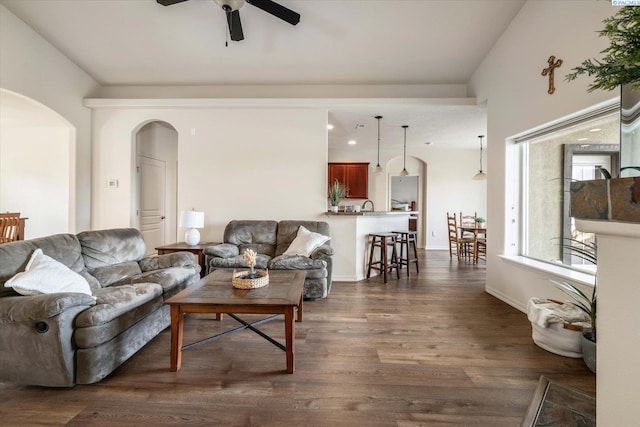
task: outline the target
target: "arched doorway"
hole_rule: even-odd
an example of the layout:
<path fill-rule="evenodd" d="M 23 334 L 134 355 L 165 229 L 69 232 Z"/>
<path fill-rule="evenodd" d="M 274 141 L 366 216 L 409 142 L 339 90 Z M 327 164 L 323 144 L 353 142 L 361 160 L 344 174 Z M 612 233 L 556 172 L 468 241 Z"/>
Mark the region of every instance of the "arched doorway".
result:
<path fill-rule="evenodd" d="M 405 164 L 402 157 L 397 157 L 388 161 L 385 168 L 388 172 L 387 195 L 387 210 L 394 209 L 394 205 L 407 203 L 416 202 L 416 209 L 419 213 L 415 222 L 418 239 L 417 243 L 419 247 L 426 248 L 427 212 L 427 164 L 422 160 L 412 156 L 408 156 L 406 162 L 406 168 L 409 173 L 406 177 L 399 175 Z"/>
<path fill-rule="evenodd" d="M 178 134 L 175 128 L 168 123 L 161 121 L 152 121 L 142 126 L 136 134 L 135 139 L 136 160 L 135 201 L 134 226 L 140 229 L 145 239 L 148 254 L 154 253 L 156 247 L 176 241 L 177 223 L 177 170 L 178 148 Z"/>
<path fill-rule="evenodd" d="M 20 212 L 22 217 L 28 217 L 25 228 L 25 238 L 30 239 L 60 233 L 75 232 L 75 155 L 76 135 L 75 128 L 59 114 L 42 104 L 32 99 L 11 91 L 0 89 L 0 211 Z"/>

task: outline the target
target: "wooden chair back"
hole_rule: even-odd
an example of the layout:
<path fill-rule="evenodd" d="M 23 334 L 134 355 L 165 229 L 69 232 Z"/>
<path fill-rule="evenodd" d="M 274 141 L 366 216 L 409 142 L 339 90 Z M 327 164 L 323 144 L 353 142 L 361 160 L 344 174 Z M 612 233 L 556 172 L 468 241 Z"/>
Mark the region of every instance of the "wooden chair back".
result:
<path fill-rule="evenodd" d="M 452 259 L 454 254 L 457 256 L 458 244 L 458 231 L 456 215 L 454 212 L 451 216 L 447 211 L 447 217 L 448 237 L 449 243 L 450 259 Z"/>
<path fill-rule="evenodd" d="M 24 223 L 20 217 L 20 213 L 0 213 L 0 243 L 5 243 L 23 239 L 24 233 Z"/>
<path fill-rule="evenodd" d="M 463 257 L 473 259 L 473 250 L 475 239 L 475 235 L 471 232 L 469 237 L 460 235 L 458 233 L 458 226 L 455 212 L 451 216 L 447 211 L 447 219 L 449 243 L 450 259 L 452 259 L 454 254 L 456 255 L 459 261 Z"/>
<path fill-rule="evenodd" d="M 473 215 L 463 215 L 461 211 L 460 214 L 460 226 L 463 227 L 467 227 L 474 228 L 476 225 L 475 219 L 477 218 L 477 211 L 476 213 L 475 211 Z M 463 232 L 465 231 L 461 232 L 461 237 L 469 237 L 475 233 L 469 232 Z"/>

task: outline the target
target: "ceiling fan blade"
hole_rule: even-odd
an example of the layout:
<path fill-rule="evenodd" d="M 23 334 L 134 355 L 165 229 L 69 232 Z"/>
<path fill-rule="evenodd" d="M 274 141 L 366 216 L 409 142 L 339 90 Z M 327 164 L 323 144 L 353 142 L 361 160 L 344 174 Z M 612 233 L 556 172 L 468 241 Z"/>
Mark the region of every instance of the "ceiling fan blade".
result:
<path fill-rule="evenodd" d="M 187 0 L 156 0 L 158 4 L 160 4 L 164 6 L 168 6 L 186 1 L 189 1 Z"/>
<path fill-rule="evenodd" d="M 270 0 L 246 0 L 246 2 L 255 6 L 270 14 L 291 24 L 296 25 L 300 20 L 300 14 L 289 9 L 281 5 Z"/>
<path fill-rule="evenodd" d="M 239 10 L 229 11 L 225 10 L 230 36 L 232 41 L 240 41 L 244 39 L 244 37 L 240 17 Z"/>

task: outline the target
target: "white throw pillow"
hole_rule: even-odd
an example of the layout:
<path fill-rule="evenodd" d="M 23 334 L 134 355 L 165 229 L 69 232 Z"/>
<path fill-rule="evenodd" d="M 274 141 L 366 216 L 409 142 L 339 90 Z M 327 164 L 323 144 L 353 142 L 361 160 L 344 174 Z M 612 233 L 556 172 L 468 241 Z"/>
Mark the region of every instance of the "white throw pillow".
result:
<path fill-rule="evenodd" d="M 318 247 L 330 240 L 330 237 L 307 230 L 304 226 L 300 226 L 298 230 L 296 238 L 291 243 L 287 250 L 282 255 L 299 255 L 309 257 L 312 252 Z"/>
<path fill-rule="evenodd" d="M 65 292 L 84 293 L 82 294 L 92 295 L 90 287 L 86 279 L 63 264 L 48 256 L 43 253 L 42 249 L 36 249 L 32 255 L 24 271 L 16 274 L 5 283 L 5 287 L 12 288 L 21 295 L 33 295 Z"/>

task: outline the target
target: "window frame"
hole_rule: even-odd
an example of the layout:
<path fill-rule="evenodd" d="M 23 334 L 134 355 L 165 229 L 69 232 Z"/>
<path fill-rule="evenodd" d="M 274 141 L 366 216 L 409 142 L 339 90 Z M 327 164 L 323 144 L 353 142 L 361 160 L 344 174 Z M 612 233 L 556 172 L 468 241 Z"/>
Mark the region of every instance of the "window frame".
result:
<path fill-rule="evenodd" d="M 565 263 L 570 256 L 570 251 L 563 249 L 562 254 L 562 264 L 550 260 L 542 259 L 526 254 L 529 241 L 529 203 L 528 192 L 530 183 L 529 176 L 529 143 L 544 137 L 549 137 L 555 134 L 586 125 L 592 122 L 620 114 L 620 100 L 617 98 L 544 125 L 518 135 L 511 139 L 517 149 L 518 164 L 516 175 L 519 179 L 519 183 L 514 184 L 518 194 L 518 216 L 520 224 L 517 230 L 518 243 L 516 247 L 517 257 L 530 260 L 536 265 L 546 265 L 578 272 L 595 275 L 595 271 L 592 273 Z M 566 155 L 581 154 L 612 154 L 611 145 L 603 144 L 591 144 L 586 147 L 577 147 L 573 144 L 568 144 L 563 147 L 564 158 L 563 163 L 563 177 L 567 178 L 567 163 L 569 172 L 569 178 L 571 178 L 571 159 Z M 570 208 L 569 189 L 571 179 L 564 179 L 562 209 L 563 213 L 561 228 L 563 236 L 567 236 L 567 228 L 570 236 L 571 225 Z M 616 171 L 615 176 L 619 172 L 620 162 L 620 142 L 618 142 L 615 159 L 612 155 L 612 171 Z"/>

